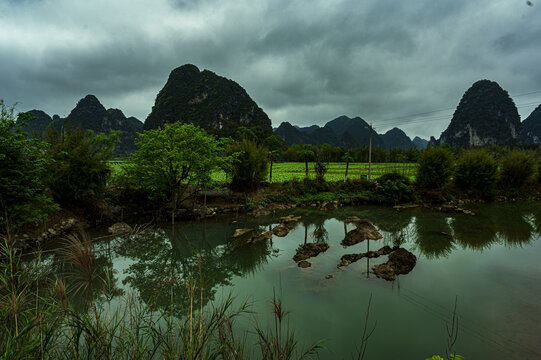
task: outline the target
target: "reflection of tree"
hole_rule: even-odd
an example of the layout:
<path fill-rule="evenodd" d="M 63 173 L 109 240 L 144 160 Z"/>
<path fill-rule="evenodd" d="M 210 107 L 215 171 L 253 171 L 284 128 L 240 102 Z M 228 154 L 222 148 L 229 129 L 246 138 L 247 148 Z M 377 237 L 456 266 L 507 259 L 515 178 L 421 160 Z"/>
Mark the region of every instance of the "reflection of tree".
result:
<path fill-rule="evenodd" d="M 374 221 L 374 225 L 375 225 L 382 231 L 388 232 L 392 234 L 398 234 L 411 223 L 412 216 L 411 211 L 394 211 L 394 212 L 375 218 L 378 219 Z"/>
<path fill-rule="evenodd" d="M 446 257 L 451 253 L 454 248 L 453 238 L 451 234 L 451 230 L 444 216 L 440 214 L 420 214 L 422 215 L 415 218 L 416 239 L 415 240 L 418 247 L 427 258 L 433 258 Z"/>
<path fill-rule="evenodd" d="M 525 216 L 529 215 L 527 210 L 521 206 L 518 206 L 514 204 L 505 204 L 495 209 L 491 207 L 489 214 L 497 227 L 497 232 L 507 245 L 515 246 L 530 242 L 532 234 L 534 230 L 533 226 L 525 220 Z"/>
<path fill-rule="evenodd" d="M 406 230 L 410 223 L 413 216 L 410 211 L 393 211 L 395 212 L 382 214 L 374 223 L 380 231 L 390 233 L 390 238 L 392 241 L 393 246 L 401 246 L 405 242 L 409 235 Z"/>
<path fill-rule="evenodd" d="M 166 308 L 170 306 L 172 297 L 175 311 L 182 312 L 193 300 L 193 307 L 198 308 L 213 300 L 217 286 L 231 285 L 231 278 L 236 275 L 242 275 L 253 270 L 258 266 L 267 261 L 269 250 L 267 244 L 263 243 L 239 249 L 235 252 L 231 252 L 227 242 L 217 243 L 215 236 L 209 237 L 211 244 L 204 238 L 213 232 L 204 230 L 201 234 L 190 234 L 191 231 L 181 232 L 177 229 L 176 233 L 161 230 L 127 239 L 118 249 L 118 254 L 129 258 L 134 262 L 124 271 L 127 275 L 123 282 L 138 290 L 142 299 L 149 304 L 155 304 L 159 307 Z M 228 232 L 222 228 L 219 232 L 223 238 L 228 239 L 223 234 Z M 190 285 L 196 290 L 190 295 Z M 190 239 L 190 235 L 197 235 L 195 240 Z"/>
<path fill-rule="evenodd" d="M 328 240 L 328 231 L 325 229 L 324 224 L 326 220 L 326 217 L 318 217 L 313 219 L 313 223 L 315 227 L 315 228 L 311 235 L 315 242 L 318 243 L 326 243 Z"/>
<path fill-rule="evenodd" d="M 451 224 L 456 241 L 464 247 L 466 247 L 477 250 L 488 249 L 493 242 L 497 241 L 495 224 L 491 220 L 490 218 L 481 218 L 478 216 L 471 216 L 459 215 L 452 219 Z"/>

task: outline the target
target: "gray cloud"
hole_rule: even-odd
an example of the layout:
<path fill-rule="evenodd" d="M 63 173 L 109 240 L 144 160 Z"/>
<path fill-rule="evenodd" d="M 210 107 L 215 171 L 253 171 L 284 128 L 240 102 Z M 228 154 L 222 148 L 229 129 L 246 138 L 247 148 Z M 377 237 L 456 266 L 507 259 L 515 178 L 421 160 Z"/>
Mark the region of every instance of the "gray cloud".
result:
<path fill-rule="evenodd" d="M 78 99 L 89 93 L 95 94 L 107 107 L 116 107 L 143 120 L 150 111 L 156 96 L 173 68 L 186 63 L 192 63 L 239 82 L 272 119 L 275 126 L 284 120 L 299 125 L 321 124 L 340 115 L 359 116 L 373 123 L 382 132 L 398 125 L 411 136 L 437 136 L 447 125 L 462 94 L 474 81 L 485 78 L 496 81 L 512 95 L 541 90 L 541 48 L 537 45 L 541 32 L 541 6 L 530 6 L 513 1 L 420 0 L 399 2 L 338 0 L 334 1 L 241 0 L 231 1 L 205 0 L 111 1 L 27 0 L 0 2 L 0 97 L 8 103 L 20 102 L 19 110 L 39 108 L 51 114 L 67 115 Z M 541 101 L 541 94 L 514 99 L 517 105 Z M 518 106 L 524 119 L 535 106 Z M 452 109 L 423 115 L 404 116 L 448 108 Z"/>

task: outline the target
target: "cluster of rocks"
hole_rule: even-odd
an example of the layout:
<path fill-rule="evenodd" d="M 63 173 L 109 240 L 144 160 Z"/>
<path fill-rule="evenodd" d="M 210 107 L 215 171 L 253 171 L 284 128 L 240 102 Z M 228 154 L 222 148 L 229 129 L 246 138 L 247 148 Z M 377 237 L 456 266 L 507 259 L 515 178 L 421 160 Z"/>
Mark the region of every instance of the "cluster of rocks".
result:
<path fill-rule="evenodd" d="M 425 203 L 420 204 L 410 204 L 396 205 L 392 207 L 399 211 L 415 208 L 425 208 L 436 211 L 447 213 L 455 213 L 469 215 L 473 216 L 476 214 L 469 210 L 460 207 L 452 203 L 446 204 L 439 206 L 435 206 Z M 463 200 L 461 204 L 464 204 Z"/>
<path fill-rule="evenodd" d="M 386 255 L 389 255 L 388 262 L 373 266 L 372 269 L 377 277 L 391 281 L 395 279 L 396 275 L 409 273 L 416 266 L 416 258 L 414 254 L 398 246 L 392 247 L 386 245 L 375 251 L 369 251 L 357 254 L 347 254 L 341 257 L 340 262 L 337 266 L 339 268 L 349 265 L 363 258 L 375 258 Z M 236 229 L 234 234 L 230 238 L 231 241 L 235 241 L 234 249 L 251 244 L 265 241 L 275 236 L 284 237 L 293 229 L 301 218 L 301 216 L 290 215 L 279 218 L 279 224 L 270 230 L 265 231 L 250 229 Z M 345 219 L 344 222 L 355 224 L 356 228 L 347 233 L 342 243 L 344 246 L 350 246 L 365 240 L 380 240 L 383 236 L 369 220 L 353 216 Z M 299 246 L 293 259 L 299 267 L 304 268 L 311 267 L 311 263 L 307 260 L 318 255 L 323 252 L 327 251 L 330 246 L 326 243 L 306 243 Z M 330 274 L 327 279 L 333 277 Z"/>
<path fill-rule="evenodd" d="M 382 238 L 383 236 L 369 220 L 365 219 L 360 219 L 356 217 L 349 217 L 344 221 L 347 223 L 353 223 L 357 226 L 355 229 L 348 232 L 345 237 L 342 241 L 342 245 L 347 246 L 354 245 L 365 240 L 377 240 Z"/>
<path fill-rule="evenodd" d="M 303 204 L 283 203 L 271 203 L 265 206 L 261 204 L 256 205 L 253 209 L 249 214 L 250 215 L 258 217 L 267 216 L 273 214 L 277 212 L 294 208 L 299 207 L 308 207 L 319 208 L 320 210 L 327 211 L 337 209 L 341 204 L 337 201 L 315 201 L 315 202 Z"/>
<path fill-rule="evenodd" d="M 298 266 L 302 268 L 310 267 L 311 263 L 305 260 L 314 257 L 318 255 L 322 252 L 324 252 L 329 249 L 329 245 L 325 243 L 307 243 L 302 245 L 298 248 L 296 253 L 293 258 L 294 261 L 297 262 Z"/>
<path fill-rule="evenodd" d="M 78 223 L 74 218 L 69 218 L 65 220 L 52 226 L 48 229 L 36 237 L 31 237 L 25 233 L 20 237 L 15 237 L 15 247 L 19 248 L 24 250 L 35 246 L 41 244 L 46 243 L 52 240 L 57 238 L 66 236 L 74 230 Z"/>
<path fill-rule="evenodd" d="M 231 241 L 236 241 L 234 249 L 247 245 L 265 241 L 272 238 L 273 235 L 280 237 L 284 237 L 295 227 L 297 223 L 302 217 L 293 215 L 288 215 L 279 219 L 279 224 L 269 231 L 258 231 L 254 229 L 236 229 L 234 234 L 230 238 Z"/>

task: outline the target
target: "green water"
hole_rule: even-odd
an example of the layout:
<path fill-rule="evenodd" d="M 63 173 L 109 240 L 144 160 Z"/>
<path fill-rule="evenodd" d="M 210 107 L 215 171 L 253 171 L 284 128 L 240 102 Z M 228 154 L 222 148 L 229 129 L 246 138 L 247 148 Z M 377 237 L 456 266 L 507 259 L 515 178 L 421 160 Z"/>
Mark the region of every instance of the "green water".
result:
<path fill-rule="evenodd" d="M 350 359 L 361 336 L 368 299 L 372 296 L 369 324 L 378 323 L 369 341 L 366 359 L 423 359 L 435 354 L 445 355 L 447 336 L 445 327 L 450 321 L 456 297 L 459 329 L 455 350 L 469 359 L 541 359 L 541 204 L 537 203 L 512 203 L 472 206 L 477 216 L 445 214 L 419 209 L 397 212 L 391 208 L 377 207 L 344 208 L 329 213 L 298 208 L 293 213 L 304 216 L 295 229 L 284 238 L 274 237 L 270 242 L 234 250 L 229 238 L 236 228 L 267 228 L 276 224 L 276 217 L 258 218 L 215 218 L 201 222 L 162 227 L 132 239 L 122 238 L 99 242 L 97 265 L 114 267 L 117 285 L 125 293 L 134 289 L 144 302 L 155 301 L 165 308 L 171 301 L 168 280 L 172 272 L 180 279 L 174 286 L 174 301 L 180 307 L 188 304 L 186 280 L 190 274 L 199 281 L 201 276 L 204 289 L 204 305 L 233 293 L 238 299 L 250 299 L 262 323 L 271 318 L 269 302 L 274 292 L 281 293 L 285 306 L 291 311 L 290 320 L 301 341 L 307 344 L 325 338 L 325 348 L 319 353 L 322 359 Z M 379 250 L 380 246 L 398 244 L 417 255 L 417 265 L 411 272 L 391 282 L 376 278 L 369 270 L 374 265 L 386 261 L 386 256 L 375 259 L 363 259 L 339 270 L 336 266 L 343 254 Z M 353 215 L 371 220 L 384 236 L 382 240 L 365 242 L 346 248 L 339 244 L 353 225 L 345 226 L 342 220 Z M 299 269 L 292 259 L 299 244 L 316 241 L 328 242 L 329 250 L 310 260 L 312 268 Z"/>

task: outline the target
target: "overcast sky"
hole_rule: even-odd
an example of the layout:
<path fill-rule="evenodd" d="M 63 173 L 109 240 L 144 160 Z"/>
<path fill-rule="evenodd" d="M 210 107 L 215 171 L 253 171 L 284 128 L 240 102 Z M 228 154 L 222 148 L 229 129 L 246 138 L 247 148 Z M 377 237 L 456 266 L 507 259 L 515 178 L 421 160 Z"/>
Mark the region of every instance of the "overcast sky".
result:
<path fill-rule="evenodd" d="M 523 119 L 541 102 L 541 0 L 461 0 L 306 0 L 152 0 L 0 0 L 0 98 L 8 104 L 19 102 L 17 110 L 41 109 L 52 115 L 67 116 L 78 100 L 88 94 L 95 94 L 106 108 L 119 108 L 128 116 L 134 116 L 144 121 L 172 69 L 189 62 L 238 82 L 269 116 L 276 128 L 283 120 L 301 126 L 324 123 L 341 115 L 359 116 L 374 124 L 379 133 L 398 125 L 410 136 L 437 136 L 446 128 L 462 94 L 477 80 L 486 78 L 497 82 L 512 95 Z"/>

